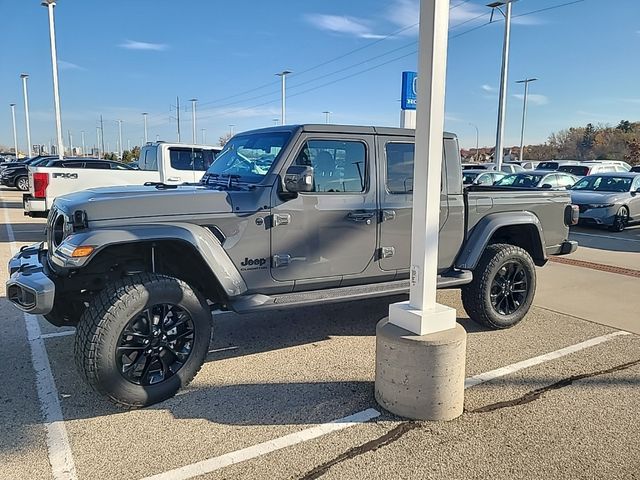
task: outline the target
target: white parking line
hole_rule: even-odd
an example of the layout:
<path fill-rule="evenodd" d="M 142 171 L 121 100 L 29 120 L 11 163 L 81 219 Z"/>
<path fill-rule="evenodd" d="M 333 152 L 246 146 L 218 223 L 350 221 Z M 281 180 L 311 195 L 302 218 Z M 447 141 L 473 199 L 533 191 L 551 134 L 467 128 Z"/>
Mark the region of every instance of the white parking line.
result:
<path fill-rule="evenodd" d="M 465 380 L 465 388 L 469 388 L 495 379 L 518 371 L 527 368 L 574 353 L 579 351 L 608 341 L 619 336 L 629 335 L 629 332 L 617 331 L 610 334 L 595 338 L 552 352 L 519 362 L 471 377 Z"/>
<path fill-rule="evenodd" d="M 228 466 L 243 462 L 288 447 L 358 424 L 364 423 L 381 415 L 376 409 L 367 409 L 354 415 L 265 442 L 243 449 L 225 454 L 142 479 L 143 480 L 185 480 L 219 470 Z M 474 376 L 466 379 L 464 388 L 467 389 L 526 368 L 559 358 L 611 340 L 620 336 L 629 335 L 628 332 L 617 331 L 600 337 L 595 338 L 552 352 Z"/>
<path fill-rule="evenodd" d="M 76 333 L 75 329 L 71 330 L 68 330 L 43 334 L 40 335 L 40 338 L 45 339 L 74 335 Z"/>
<path fill-rule="evenodd" d="M 29 344 L 31 348 L 32 362 L 36 376 L 36 386 L 44 422 L 49 460 L 52 471 L 53 480 L 76 480 L 77 476 L 75 466 L 59 400 L 59 396 L 51 370 L 50 364 L 38 322 L 36 317 L 25 313 L 24 316 Z M 5 202 L 0 200 L 4 214 L 5 224 L 12 255 L 18 251 Z"/>
<path fill-rule="evenodd" d="M 218 470 L 228 466 L 248 460 L 291 446 L 323 436 L 327 434 L 363 423 L 381 415 L 376 409 L 368 409 L 353 415 L 336 420 L 265 442 L 243 449 L 169 471 L 146 478 L 145 480 L 175 480 L 188 479 Z"/>

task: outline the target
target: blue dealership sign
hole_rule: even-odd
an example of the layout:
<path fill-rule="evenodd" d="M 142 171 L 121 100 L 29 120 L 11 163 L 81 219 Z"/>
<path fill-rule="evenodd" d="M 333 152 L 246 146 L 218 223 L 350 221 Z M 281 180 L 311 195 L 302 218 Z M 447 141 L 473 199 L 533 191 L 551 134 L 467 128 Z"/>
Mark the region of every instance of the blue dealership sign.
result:
<path fill-rule="evenodd" d="M 417 95 L 416 91 L 417 85 L 417 72 L 407 71 L 402 72 L 402 87 L 401 106 L 402 110 L 416 110 L 417 100 Z"/>

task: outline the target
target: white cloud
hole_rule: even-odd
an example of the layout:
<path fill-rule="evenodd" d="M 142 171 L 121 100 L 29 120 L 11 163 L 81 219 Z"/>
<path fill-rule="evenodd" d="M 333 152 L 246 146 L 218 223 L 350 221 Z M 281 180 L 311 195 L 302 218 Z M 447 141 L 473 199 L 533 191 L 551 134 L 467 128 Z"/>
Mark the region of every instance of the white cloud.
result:
<path fill-rule="evenodd" d="M 119 45 L 122 48 L 133 50 L 159 51 L 165 50 L 169 47 L 165 44 L 144 42 L 131 40 L 126 40 L 125 42 Z"/>
<path fill-rule="evenodd" d="M 481 87 L 483 91 L 490 93 L 493 93 L 497 91 L 497 89 L 489 85 L 485 84 L 484 83 Z"/>
<path fill-rule="evenodd" d="M 71 62 L 69 62 L 62 60 L 58 60 L 58 67 L 62 70 L 86 70 L 85 68 L 81 66 Z"/>
<path fill-rule="evenodd" d="M 549 104 L 549 99 L 545 95 L 537 94 L 528 94 L 527 99 L 528 99 L 528 103 L 534 105 L 538 106 L 545 105 Z M 523 101 L 524 95 L 522 94 L 514 94 L 513 97 Z"/>
<path fill-rule="evenodd" d="M 379 35 L 374 33 L 366 20 L 351 17 L 334 15 L 318 14 L 310 14 L 305 16 L 306 21 L 319 29 L 341 34 L 352 35 L 360 38 L 373 39 L 383 38 L 385 35 Z"/>
<path fill-rule="evenodd" d="M 405 28 L 408 29 L 402 33 L 406 34 L 417 34 L 418 30 L 418 26 L 416 25 L 419 21 L 419 2 L 414 0 L 395 0 L 389 8 L 388 11 L 389 15 L 388 16 L 389 20 L 401 28 Z"/>

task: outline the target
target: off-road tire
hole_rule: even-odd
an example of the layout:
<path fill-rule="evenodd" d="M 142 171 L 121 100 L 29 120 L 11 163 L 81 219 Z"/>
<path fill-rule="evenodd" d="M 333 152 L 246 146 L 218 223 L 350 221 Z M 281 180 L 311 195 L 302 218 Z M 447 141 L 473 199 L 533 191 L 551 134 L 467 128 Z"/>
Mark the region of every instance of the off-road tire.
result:
<path fill-rule="evenodd" d="M 462 288 L 462 300 L 465 311 L 473 321 L 492 329 L 504 329 L 512 327 L 522 320 L 528 312 L 535 296 L 536 282 L 536 275 L 535 266 L 531 257 L 524 249 L 510 244 L 492 244 L 487 247 L 473 272 L 473 281 L 469 284 Z M 500 314 L 493 305 L 490 298 L 492 285 L 495 278 L 502 266 L 514 261 L 523 267 L 527 280 L 527 291 L 525 299 L 517 310 L 509 315 Z"/>
<path fill-rule="evenodd" d="M 121 279 L 109 285 L 93 299 L 78 323 L 74 348 L 76 365 L 93 389 L 106 396 L 116 404 L 129 408 L 145 407 L 170 398 L 181 388 L 189 384 L 201 368 L 207 355 L 211 333 L 211 316 L 209 307 L 203 297 L 184 282 L 175 278 L 157 274 L 145 273 Z M 120 372 L 116 362 L 116 349 L 123 330 L 132 318 L 149 306 L 165 302 L 171 303 L 188 312 L 192 319 L 195 333 L 191 352 L 183 366 L 170 377 L 156 384 L 144 386 L 130 382 Z"/>
<path fill-rule="evenodd" d="M 23 191 L 28 191 L 29 189 L 29 184 L 28 177 L 26 176 L 21 176 L 15 179 L 15 186 L 18 190 Z"/>
<path fill-rule="evenodd" d="M 610 231 L 616 232 L 620 232 L 624 231 L 628 224 L 629 218 L 629 209 L 625 206 L 621 206 L 618 210 L 614 219 L 613 224 L 609 228 Z"/>

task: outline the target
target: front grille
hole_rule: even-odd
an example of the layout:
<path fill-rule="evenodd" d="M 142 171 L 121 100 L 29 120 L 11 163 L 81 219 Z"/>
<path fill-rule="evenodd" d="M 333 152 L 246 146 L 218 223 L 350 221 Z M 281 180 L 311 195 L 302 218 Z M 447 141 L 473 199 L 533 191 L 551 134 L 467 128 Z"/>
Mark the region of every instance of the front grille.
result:
<path fill-rule="evenodd" d="M 579 209 L 579 212 L 582 213 L 586 212 L 589 208 L 588 209 L 588 205 L 578 205 Z"/>

